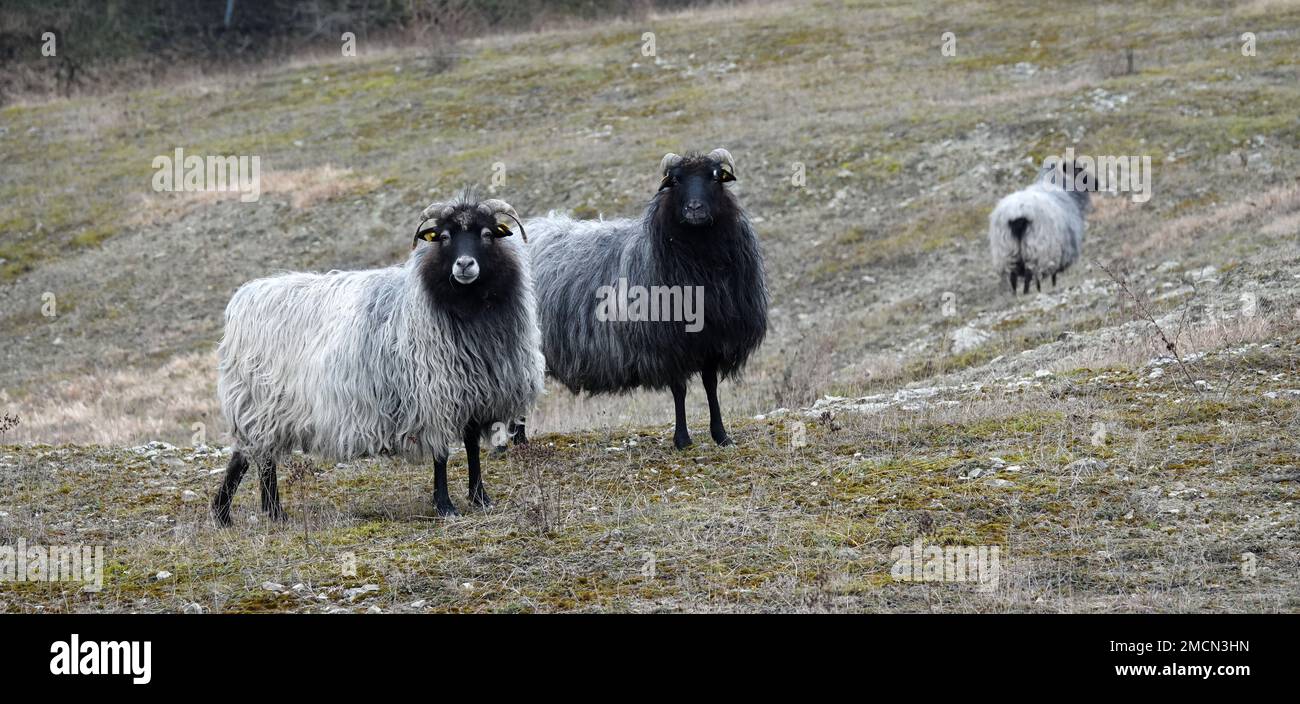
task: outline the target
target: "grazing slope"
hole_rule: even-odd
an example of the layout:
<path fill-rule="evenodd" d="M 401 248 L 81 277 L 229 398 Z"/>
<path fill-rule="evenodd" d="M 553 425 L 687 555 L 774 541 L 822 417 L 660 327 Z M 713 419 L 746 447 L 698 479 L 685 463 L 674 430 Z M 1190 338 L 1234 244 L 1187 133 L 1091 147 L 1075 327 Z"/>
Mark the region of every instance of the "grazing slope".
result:
<path fill-rule="evenodd" d="M 0 543 L 104 544 L 108 560 L 104 592 L 41 582 L 0 586 L 0 610 L 214 611 L 299 610 L 899 610 L 1296 611 L 1300 416 L 1300 193 L 1297 189 L 1300 10 L 1291 3 L 1175 4 L 1140 13 L 1125 4 L 935 3 L 928 7 L 772 2 L 471 42 L 454 65 L 407 50 L 266 70 L 262 74 L 0 109 L 0 411 L 22 417 L 0 446 Z M 525 219 L 559 208 L 583 219 L 640 212 L 659 181 L 651 169 L 664 152 L 723 144 L 742 168 L 736 188 L 763 245 L 772 301 L 767 338 L 737 383 L 722 382 L 733 446 L 672 450 L 672 411 L 661 394 L 577 398 L 553 385 L 530 420 L 534 442 L 484 466 L 497 506 L 443 522 L 428 521 L 432 468 L 394 460 L 285 463 L 280 489 L 291 521 L 280 528 L 259 520 L 256 491 L 235 497 L 233 531 L 214 531 L 206 508 L 230 437 L 219 416 L 215 369 L 222 308 L 239 284 L 273 272 L 387 267 L 405 258 L 417 209 L 469 183 L 491 184 L 496 161 L 507 165 L 502 193 Z M 1054 288 L 1013 299 L 989 271 L 986 225 L 997 198 L 1029 184 L 1043 158 L 1073 146 L 1076 154 L 1150 155 L 1155 169 L 1151 201 L 1096 194 L 1084 256 Z M 152 158 L 180 146 L 188 153 L 261 155 L 262 200 L 149 191 Z M 890 548 L 920 539 L 936 545 L 1001 545 L 1000 588 L 893 582 Z M 1176 341 L 1182 362 L 1170 358 L 1147 313 Z M 942 56 L 939 35 L 956 32 L 958 55 Z M 1258 35 L 1256 56 L 1241 55 L 1240 32 Z M 643 32 L 656 32 L 658 57 L 642 56 Z M 693 393 L 690 418 L 704 418 L 703 394 Z M 1141 307 L 1096 264 L 1122 276 Z"/>

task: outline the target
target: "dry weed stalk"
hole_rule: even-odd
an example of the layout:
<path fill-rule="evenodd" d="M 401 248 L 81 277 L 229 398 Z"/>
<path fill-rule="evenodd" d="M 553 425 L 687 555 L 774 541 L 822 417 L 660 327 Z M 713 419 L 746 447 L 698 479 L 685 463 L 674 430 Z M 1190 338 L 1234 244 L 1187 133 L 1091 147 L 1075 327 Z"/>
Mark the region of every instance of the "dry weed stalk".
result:
<path fill-rule="evenodd" d="M 1174 358 L 1190 386 L 1196 388 L 1195 381 L 1179 351 L 1176 340 L 1181 333 L 1187 318 L 1187 309 L 1185 308 L 1179 326 L 1179 332 L 1175 335 L 1175 339 L 1171 340 L 1157 321 L 1143 299 L 1136 294 L 1128 284 L 1127 280 L 1115 273 L 1098 259 L 1097 264 L 1107 276 L 1119 286 L 1122 292 L 1128 296 L 1134 303 L 1141 317 L 1153 327 L 1163 343 L 1165 348 Z"/>

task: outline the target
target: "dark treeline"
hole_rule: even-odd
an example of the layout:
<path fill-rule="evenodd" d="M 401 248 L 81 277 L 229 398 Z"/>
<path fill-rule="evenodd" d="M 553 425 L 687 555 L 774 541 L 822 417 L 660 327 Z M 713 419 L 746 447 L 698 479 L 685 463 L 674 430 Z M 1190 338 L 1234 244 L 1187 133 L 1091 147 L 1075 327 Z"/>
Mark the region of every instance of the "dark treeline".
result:
<path fill-rule="evenodd" d="M 5 0 L 0 6 L 0 103 L 16 93 L 71 93 L 102 88 L 109 84 L 159 78 L 180 66 L 199 71 L 230 70 L 232 65 L 255 62 L 316 47 L 338 47 L 343 32 L 353 32 L 362 47 L 367 40 L 442 43 L 495 31 L 527 29 L 552 21 L 641 14 L 653 7 L 674 7 L 697 4 L 696 0 L 395 0 Z M 43 33 L 55 34 L 56 57 L 42 55 Z"/>

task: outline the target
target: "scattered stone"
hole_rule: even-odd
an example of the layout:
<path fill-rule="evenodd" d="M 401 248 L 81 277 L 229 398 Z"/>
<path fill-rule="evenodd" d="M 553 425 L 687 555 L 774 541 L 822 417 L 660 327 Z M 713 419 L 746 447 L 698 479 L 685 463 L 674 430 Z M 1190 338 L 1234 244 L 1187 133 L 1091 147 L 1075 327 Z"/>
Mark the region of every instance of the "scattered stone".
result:
<path fill-rule="evenodd" d="M 184 490 L 181 495 L 181 500 L 186 503 L 189 503 L 197 500 L 201 497 L 197 493 L 191 490 Z"/>
<path fill-rule="evenodd" d="M 1034 378 L 1043 378 L 1053 376 L 1053 372 L 1047 369 L 1039 369 L 1034 372 Z"/>
<path fill-rule="evenodd" d="M 1158 379 L 1164 376 L 1165 372 L 1163 367 L 1157 367 L 1150 372 L 1147 376 L 1148 379 Z"/>
<path fill-rule="evenodd" d="M 382 614 L 383 612 L 381 608 L 376 605 L 372 605 L 367 609 L 366 613 L 373 614 Z"/>
<path fill-rule="evenodd" d="M 261 584 L 262 589 L 270 591 L 281 592 L 285 590 L 284 585 L 270 581 L 266 581 Z"/>
<path fill-rule="evenodd" d="M 991 336 L 989 332 L 967 325 L 952 332 L 950 336 L 952 341 L 951 350 L 955 355 L 977 347 L 987 341 Z"/>
<path fill-rule="evenodd" d="M 161 581 L 166 580 L 173 576 L 171 572 L 164 570 L 157 572 L 154 576 L 154 581 Z"/>
<path fill-rule="evenodd" d="M 1013 487 L 1014 483 L 1010 481 L 1004 479 L 998 478 L 993 478 L 988 483 L 989 485 L 998 488 L 1004 488 Z"/>
<path fill-rule="evenodd" d="M 409 605 L 413 608 L 420 609 L 425 607 L 427 603 L 427 600 L 421 599 L 410 603 L 412 604 Z"/>
<path fill-rule="evenodd" d="M 344 596 L 350 601 L 354 601 L 359 597 L 366 594 L 380 591 L 380 586 L 374 584 L 365 584 L 360 587 L 345 589 Z"/>
<path fill-rule="evenodd" d="M 198 603 L 191 602 L 183 607 L 183 613 L 188 614 L 201 614 L 205 612 L 205 609 Z"/>

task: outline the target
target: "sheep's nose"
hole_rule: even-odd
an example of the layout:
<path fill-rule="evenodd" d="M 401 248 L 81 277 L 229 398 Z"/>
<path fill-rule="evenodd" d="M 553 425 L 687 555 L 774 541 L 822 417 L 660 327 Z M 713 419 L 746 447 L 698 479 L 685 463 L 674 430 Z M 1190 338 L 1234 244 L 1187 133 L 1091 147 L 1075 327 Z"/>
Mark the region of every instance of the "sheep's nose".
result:
<path fill-rule="evenodd" d="M 683 207 L 683 215 L 687 222 L 693 224 L 697 224 L 707 219 L 707 210 L 703 202 L 698 200 L 690 200 Z"/>
<path fill-rule="evenodd" d="M 452 269 L 452 273 L 455 278 L 462 283 L 469 283 L 476 279 L 479 273 L 479 267 L 476 260 L 472 257 L 468 256 L 460 256 L 454 263 Z"/>

